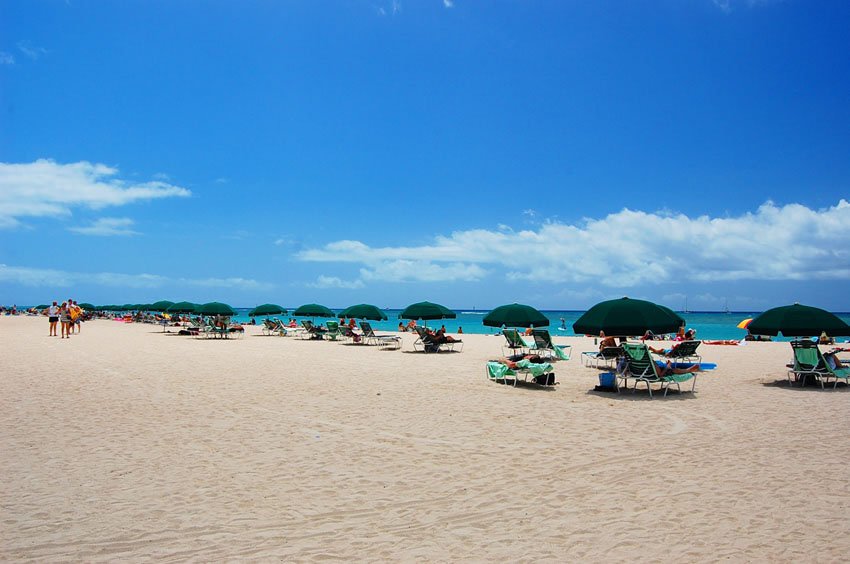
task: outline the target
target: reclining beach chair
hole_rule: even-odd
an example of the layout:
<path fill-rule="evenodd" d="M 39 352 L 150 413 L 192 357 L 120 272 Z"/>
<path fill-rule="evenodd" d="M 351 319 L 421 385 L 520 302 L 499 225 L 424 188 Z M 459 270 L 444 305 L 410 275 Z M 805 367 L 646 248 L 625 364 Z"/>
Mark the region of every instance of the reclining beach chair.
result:
<path fill-rule="evenodd" d="M 695 393 L 696 377 L 697 373 L 675 374 L 660 376 L 659 367 L 645 344 L 623 343 L 622 345 L 625 355 L 618 365 L 616 373 L 615 386 L 620 390 L 619 381 L 623 381 L 623 387 L 628 388 L 628 380 L 635 380 L 634 390 L 640 382 L 645 383 L 650 397 L 652 399 L 652 384 L 658 383 L 666 396 L 672 383 L 677 386 L 677 390 L 681 393 L 681 383 L 692 379 L 693 383 L 690 392 Z"/>
<path fill-rule="evenodd" d="M 507 357 L 516 354 L 526 354 L 529 349 L 528 345 L 516 329 L 504 329 L 503 331 L 507 344 L 502 347 L 503 355 Z"/>
<path fill-rule="evenodd" d="M 325 339 L 335 341 L 339 338 L 344 336 L 340 328 L 338 321 L 326 321 L 327 331 L 321 336 Z"/>
<path fill-rule="evenodd" d="M 534 345 L 533 349 L 539 354 L 544 353 L 550 358 L 561 360 L 569 360 L 571 355 L 571 345 L 555 345 L 549 331 L 544 329 L 533 329 L 532 334 L 534 341 Z"/>
<path fill-rule="evenodd" d="M 267 335 L 274 335 L 287 336 L 287 330 L 281 321 L 276 318 L 271 319 L 265 319 L 263 322 L 262 334 Z"/>
<path fill-rule="evenodd" d="M 846 383 L 850 383 L 850 368 L 835 369 L 831 367 L 816 344 L 811 341 L 806 340 L 791 342 L 794 358 L 793 368 L 788 371 L 788 381 L 791 386 L 793 375 L 794 381 L 799 381 L 801 386 L 805 385 L 807 378 L 811 377 L 817 379 L 823 390 L 830 379 L 835 379 L 833 389 L 837 388 L 838 381 L 843 379 Z"/>
<path fill-rule="evenodd" d="M 382 346 L 390 348 L 401 348 L 401 337 L 396 335 L 379 335 L 375 333 L 369 322 L 361 320 L 360 325 L 362 332 L 362 337 L 364 344 Z"/>
<path fill-rule="evenodd" d="M 301 322 L 303 328 L 303 332 L 299 333 L 302 339 L 311 340 L 322 340 L 322 334 L 326 332 L 326 329 L 323 327 L 314 325 L 312 321 L 308 320 L 305 320 Z"/>
<path fill-rule="evenodd" d="M 671 350 L 664 355 L 664 358 L 681 362 L 701 363 L 701 356 L 695 352 L 701 342 L 697 340 L 691 340 L 689 341 L 682 341 L 674 345 Z"/>
<path fill-rule="evenodd" d="M 452 342 L 437 342 L 432 335 L 427 332 L 427 328 L 418 326 L 413 328 L 417 332 L 418 336 L 413 345 L 415 351 L 428 353 L 444 351 L 455 352 L 461 352 L 463 347 L 463 340 L 456 340 Z"/>
<path fill-rule="evenodd" d="M 517 362 L 517 369 L 512 369 L 499 362 L 493 361 L 489 361 L 486 366 L 486 374 L 489 380 L 499 382 L 506 384 L 512 380 L 514 388 L 521 379 L 525 382 L 547 387 L 553 387 L 557 384 L 552 364 L 548 363 L 533 363 L 525 359 Z"/>
<path fill-rule="evenodd" d="M 613 368 L 616 364 L 618 359 L 626 354 L 621 345 L 613 347 L 605 347 L 599 351 L 590 351 L 582 352 L 582 359 L 585 366 L 596 368 Z"/>

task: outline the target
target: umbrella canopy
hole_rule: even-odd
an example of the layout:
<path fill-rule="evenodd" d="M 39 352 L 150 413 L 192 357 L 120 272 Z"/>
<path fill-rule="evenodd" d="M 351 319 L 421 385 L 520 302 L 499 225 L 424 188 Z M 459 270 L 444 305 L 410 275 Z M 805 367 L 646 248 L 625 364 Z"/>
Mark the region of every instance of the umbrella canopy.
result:
<path fill-rule="evenodd" d="M 746 318 L 737 324 L 737 328 L 742 329 L 747 329 L 750 324 L 753 320 L 753 318 Z"/>
<path fill-rule="evenodd" d="M 550 325 L 550 320 L 538 310 L 530 306 L 521 304 L 514 303 L 497 307 L 487 314 L 482 321 L 483 325 L 493 327 L 541 327 Z"/>
<path fill-rule="evenodd" d="M 174 302 L 166 300 L 162 300 L 154 303 L 148 306 L 150 311 L 163 312 L 167 311 L 170 306 L 174 305 Z"/>
<path fill-rule="evenodd" d="M 178 302 L 165 309 L 169 313 L 194 313 L 198 304 L 190 302 L 184 301 L 182 302 Z"/>
<path fill-rule="evenodd" d="M 96 306 L 92 304 L 84 302 L 77 305 L 84 310 L 92 311 L 96 310 Z"/>
<path fill-rule="evenodd" d="M 235 310 L 230 306 L 226 304 L 218 302 L 209 302 L 196 307 L 195 312 L 201 315 L 220 315 L 230 317 L 236 315 Z"/>
<path fill-rule="evenodd" d="M 425 301 L 412 304 L 407 307 L 399 314 L 399 318 L 405 319 L 422 320 L 430 320 L 452 318 L 456 318 L 456 313 L 442 305 Z"/>
<path fill-rule="evenodd" d="M 595 335 L 602 331 L 611 336 L 643 335 L 647 330 L 657 333 L 669 333 L 677 331 L 684 323 L 684 319 L 670 309 L 652 302 L 624 297 L 624 298 L 602 302 L 595 305 L 581 316 L 573 325 L 574 332 L 578 334 L 591 334 Z"/>
<path fill-rule="evenodd" d="M 830 336 L 845 336 L 850 335 L 850 326 L 832 313 L 822 309 L 795 303 L 795 304 L 771 309 L 754 318 L 748 327 L 750 333 L 757 335 L 769 335 L 776 336 L 780 331 L 784 337 L 806 337 L 817 336 L 824 332 Z"/>
<path fill-rule="evenodd" d="M 374 320 L 378 321 L 383 320 L 387 320 L 387 316 L 381 309 L 374 305 L 368 304 L 358 304 L 348 307 L 338 314 L 341 317 L 346 317 L 362 319 Z"/>
<path fill-rule="evenodd" d="M 278 305 L 274 304 L 270 304 L 266 303 L 258 306 L 249 312 L 248 316 L 262 316 L 282 314 L 286 314 L 287 310 Z"/>
<path fill-rule="evenodd" d="M 36 306 L 33 308 L 39 310 L 46 309 L 50 306 L 46 304 L 41 304 Z"/>
<path fill-rule="evenodd" d="M 317 304 L 305 304 L 296 309 L 293 313 L 294 316 L 311 317 L 335 317 L 335 313 L 323 305 Z"/>

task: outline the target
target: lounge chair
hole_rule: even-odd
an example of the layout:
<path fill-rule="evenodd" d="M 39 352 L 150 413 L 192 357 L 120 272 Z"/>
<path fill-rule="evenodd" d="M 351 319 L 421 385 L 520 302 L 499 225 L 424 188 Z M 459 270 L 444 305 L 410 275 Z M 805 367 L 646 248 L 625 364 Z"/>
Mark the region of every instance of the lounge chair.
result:
<path fill-rule="evenodd" d="M 489 361 L 486 366 L 486 372 L 488 379 L 506 384 L 509 380 L 513 381 L 514 388 L 520 379 L 526 382 L 548 387 L 552 387 L 556 385 L 555 376 L 552 364 L 548 363 L 533 363 L 527 360 L 521 360 L 517 363 L 517 368 L 513 369 L 504 364 L 494 361 Z"/>
<path fill-rule="evenodd" d="M 620 388 L 619 381 L 623 381 L 623 387 L 628 388 L 628 380 L 635 380 L 634 390 L 640 382 L 645 383 L 650 397 L 652 399 L 652 384 L 659 383 L 666 397 L 671 385 L 675 384 L 681 394 L 681 383 L 690 380 L 694 380 L 690 392 L 695 393 L 696 377 L 697 373 L 671 374 L 662 377 L 659 372 L 659 367 L 645 344 L 625 343 L 622 345 L 625 355 L 622 362 L 618 363 L 615 382 L 618 392 Z"/>
<path fill-rule="evenodd" d="M 695 352 L 701 342 L 697 340 L 691 340 L 689 341 L 682 341 L 676 344 L 667 352 L 663 356 L 663 358 L 681 362 L 700 363 L 701 361 L 701 356 Z"/>
<path fill-rule="evenodd" d="M 305 320 L 301 322 L 304 330 L 300 333 L 301 338 L 309 340 L 321 340 L 323 335 L 327 330 L 323 327 L 314 325 L 311 320 Z"/>
<path fill-rule="evenodd" d="M 362 342 L 367 345 L 374 345 L 397 349 L 401 347 L 401 337 L 396 335 L 379 335 L 375 333 L 369 322 L 361 320 L 360 325 L 362 332 Z"/>
<path fill-rule="evenodd" d="M 517 354 L 525 354 L 530 348 L 516 329 L 504 329 L 503 331 L 507 344 L 502 347 L 503 354 L 505 357 Z"/>
<path fill-rule="evenodd" d="M 337 321 L 326 321 L 327 331 L 322 335 L 323 339 L 336 341 L 339 337 L 344 337 L 344 335 L 340 329 L 339 322 Z"/>
<path fill-rule="evenodd" d="M 833 389 L 837 388 L 838 380 L 844 380 L 845 384 L 850 384 L 850 368 L 846 367 L 837 369 L 831 367 L 816 344 L 811 341 L 797 341 L 791 343 L 794 356 L 793 367 L 788 372 L 789 385 L 792 384 L 792 375 L 795 381 L 799 381 L 801 386 L 805 385 L 807 377 L 815 377 L 823 390 L 830 379 L 835 379 Z"/>
<path fill-rule="evenodd" d="M 585 366 L 597 368 L 613 368 L 616 364 L 617 360 L 626 354 L 621 346 L 605 347 L 599 351 L 590 351 L 582 352 L 582 359 Z"/>
<path fill-rule="evenodd" d="M 287 330 L 283 324 L 279 319 L 275 318 L 273 319 L 265 319 L 263 322 L 262 334 L 267 335 L 274 335 L 287 336 Z"/>
<path fill-rule="evenodd" d="M 555 345 L 549 331 L 544 329 L 533 329 L 532 334 L 535 343 L 533 348 L 538 354 L 545 353 L 550 358 L 558 360 L 569 360 L 571 355 L 571 345 Z"/>
<path fill-rule="evenodd" d="M 413 345 L 415 351 L 428 353 L 433 352 L 447 351 L 452 352 L 461 352 L 463 347 L 463 341 L 457 339 L 451 342 L 445 341 L 437 341 L 432 334 L 429 334 L 426 327 L 413 327 L 419 336 Z"/>

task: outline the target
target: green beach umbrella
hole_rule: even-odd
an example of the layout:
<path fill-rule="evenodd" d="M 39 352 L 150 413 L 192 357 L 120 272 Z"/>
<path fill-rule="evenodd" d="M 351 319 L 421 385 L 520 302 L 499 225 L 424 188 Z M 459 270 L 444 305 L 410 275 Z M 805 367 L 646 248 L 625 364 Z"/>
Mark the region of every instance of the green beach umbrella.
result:
<path fill-rule="evenodd" d="M 337 315 L 328 308 L 319 304 L 305 304 L 295 310 L 292 315 L 304 317 L 334 317 Z"/>
<path fill-rule="evenodd" d="M 211 302 L 196 306 L 195 312 L 201 315 L 220 315 L 230 317 L 236 315 L 235 310 L 230 306 L 226 304 L 218 302 Z"/>
<path fill-rule="evenodd" d="M 248 315 L 252 317 L 257 316 L 263 316 L 281 314 L 286 314 L 287 310 L 278 305 L 274 304 L 263 304 L 256 307 L 250 311 Z"/>
<path fill-rule="evenodd" d="M 596 304 L 581 316 L 573 325 L 573 329 L 576 334 L 589 334 L 596 335 L 603 331 L 610 336 L 619 336 L 642 335 L 648 330 L 657 333 L 669 333 L 676 332 L 684 323 L 684 319 L 670 309 L 652 302 L 625 297 L 620 299 L 606 301 Z"/>
<path fill-rule="evenodd" d="M 424 301 L 412 304 L 406 308 L 399 314 L 399 318 L 417 320 L 431 320 L 452 318 L 456 318 L 455 312 L 439 304 Z"/>
<path fill-rule="evenodd" d="M 752 320 L 747 327 L 750 333 L 757 335 L 767 335 L 776 336 L 780 331 L 784 337 L 806 337 L 817 336 L 824 332 L 829 336 L 850 336 L 850 326 L 832 313 L 822 309 L 796 303 L 791 305 L 774 308 L 766 311 Z"/>
<path fill-rule="evenodd" d="M 527 305 L 512 303 L 514 304 L 503 305 L 494 309 L 487 314 L 482 321 L 483 325 L 493 327 L 542 327 L 550 325 L 550 320 L 537 309 Z"/>
<path fill-rule="evenodd" d="M 49 306 L 45 304 L 41 304 L 34 307 L 34 309 L 41 310 L 48 308 Z"/>
<path fill-rule="evenodd" d="M 93 311 L 97 310 L 96 309 L 96 308 L 97 307 L 92 304 L 84 302 L 77 305 L 84 310 Z"/>
<path fill-rule="evenodd" d="M 196 308 L 199 305 L 191 302 L 184 301 L 182 302 L 178 302 L 170 306 L 166 310 L 166 312 L 171 313 L 194 313 Z"/>
<path fill-rule="evenodd" d="M 162 300 L 154 303 L 149 306 L 150 311 L 161 312 L 165 312 L 170 306 L 174 305 L 174 302 L 166 300 Z"/>
<path fill-rule="evenodd" d="M 346 317 L 379 321 L 388 319 L 386 314 L 381 309 L 374 305 L 368 304 L 358 304 L 349 307 L 339 313 L 339 317 Z"/>

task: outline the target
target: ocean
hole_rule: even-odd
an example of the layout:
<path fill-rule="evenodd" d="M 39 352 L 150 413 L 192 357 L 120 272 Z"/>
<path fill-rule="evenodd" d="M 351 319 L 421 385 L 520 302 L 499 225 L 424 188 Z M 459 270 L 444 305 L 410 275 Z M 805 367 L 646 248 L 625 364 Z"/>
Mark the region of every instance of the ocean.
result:
<path fill-rule="evenodd" d="M 741 339 L 746 335 L 746 331 L 735 326 L 744 319 L 757 316 L 759 312 L 690 312 L 681 314 L 687 321 L 686 327 L 695 329 L 697 338 L 702 340 L 727 339 Z M 426 325 L 437 327 L 444 324 L 448 333 L 456 334 L 461 326 L 464 333 L 481 334 L 494 334 L 499 332 L 498 328 L 487 327 L 482 324 L 482 320 L 489 310 L 478 311 L 470 309 L 455 310 L 458 318 L 430 321 Z M 571 326 L 585 311 L 569 311 L 545 310 L 541 311 L 550 319 L 549 331 L 555 336 L 575 336 Z M 384 310 L 388 317 L 387 321 L 370 321 L 373 328 L 380 331 L 396 331 L 398 327 L 400 310 Z M 237 308 L 239 315 L 234 319 L 242 323 L 250 322 L 249 312 L 251 308 Z M 850 324 L 850 314 L 841 313 L 837 316 Z M 283 319 L 289 319 L 286 315 L 276 316 Z M 779 337 L 773 340 L 790 340 Z M 262 318 L 258 318 L 257 322 L 260 323 Z"/>

